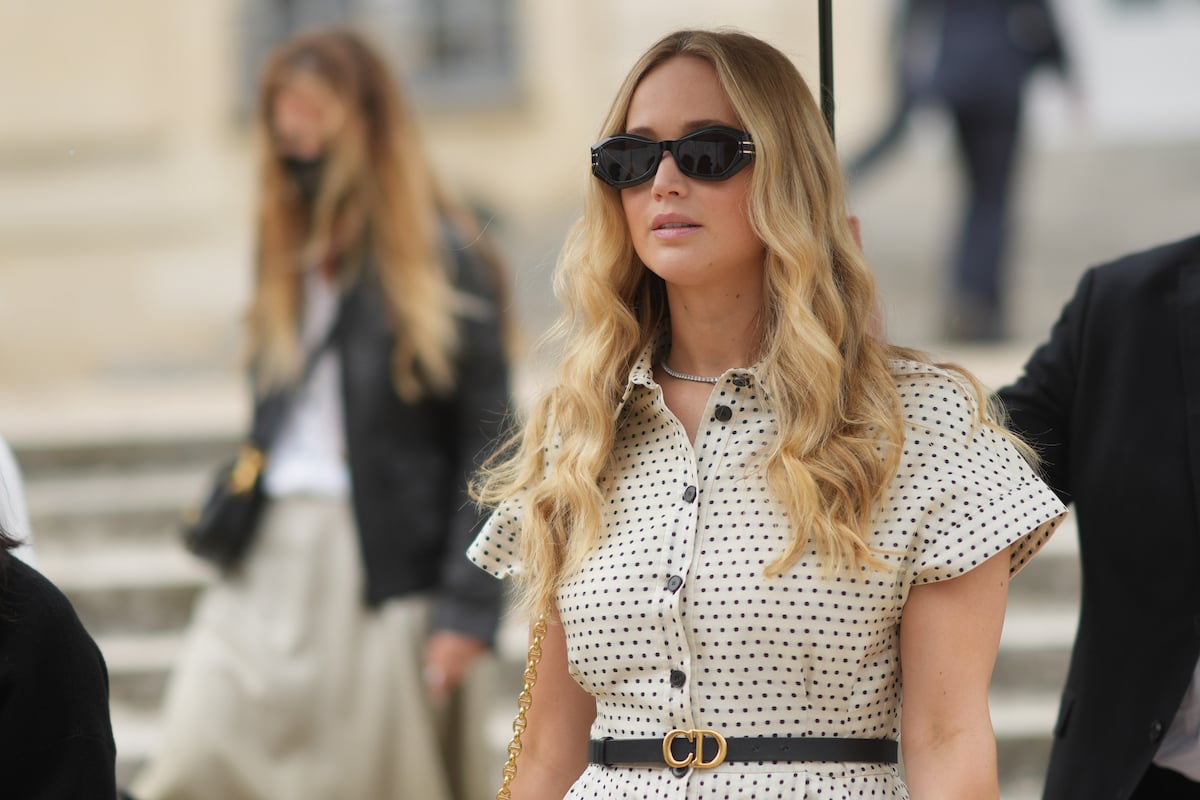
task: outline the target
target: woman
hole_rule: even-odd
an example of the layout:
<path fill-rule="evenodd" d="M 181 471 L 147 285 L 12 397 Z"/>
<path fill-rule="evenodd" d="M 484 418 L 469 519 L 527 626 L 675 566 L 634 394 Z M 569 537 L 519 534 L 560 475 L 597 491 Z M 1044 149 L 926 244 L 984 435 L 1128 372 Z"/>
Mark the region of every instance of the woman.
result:
<path fill-rule="evenodd" d="M 160 756 L 135 787 L 141 799 L 398 797 L 417 790 L 425 798 L 450 798 L 461 771 L 452 768 L 439 734 L 465 672 L 492 642 L 500 606 L 495 584 L 462 556 L 479 522 L 464 487 L 507 411 L 507 371 L 499 297 L 502 282 L 479 237 L 441 197 L 410 118 L 382 61 L 355 34 L 321 31 L 286 42 L 265 66 L 259 109 L 262 146 L 257 282 L 250 315 L 250 342 L 259 416 L 283 393 L 293 397 L 285 424 L 270 449 L 263 481 L 269 502 L 246 560 L 205 596 L 171 693 Z M 295 387 L 307 353 L 320 353 L 303 386 Z M 447 746 L 462 746 L 464 739 L 452 728 Z"/>
<path fill-rule="evenodd" d="M 497 509 L 470 551 L 473 560 L 496 575 L 517 574 L 529 610 L 546 611 L 549 622 L 512 794 L 513 798 L 690 797 L 755 798 L 908 797 L 896 763 L 902 697 L 904 759 L 913 797 L 998 797 L 995 743 L 988 714 L 987 688 L 1002 626 L 1008 579 L 1046 540 L 1064 512 L 1007 436 L 986 418 L 977 383 L 876 338 L 874 285 L 846 214 L 834 149 L 805 81 L 782 53 L 737 32 L 683 31 L 663 38 L 637 62 L 618 94 L 591 160 L 596 178 L 559 265 L 567 344 L 556 387 L 535 406 L 524 431 L 482 477 L 477 494 Z"/>

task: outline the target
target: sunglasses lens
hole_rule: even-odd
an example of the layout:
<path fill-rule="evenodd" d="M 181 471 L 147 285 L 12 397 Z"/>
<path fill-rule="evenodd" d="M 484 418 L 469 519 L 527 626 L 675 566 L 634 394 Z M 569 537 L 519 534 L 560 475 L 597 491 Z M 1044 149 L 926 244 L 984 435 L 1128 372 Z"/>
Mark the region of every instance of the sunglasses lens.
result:
<path fill-rule="evenodd" d="M 597 174 L 613 186 L 631 185 L 652 176 L 661 153 L 659 147 L 656 143 L 631 138 L 617 137 L 606 142 L 598 148 Z"/>
<path fill-rule="evenodd" d="M 741 139 L 733 133 L 717 130 L 699 131 L 676 142 L 674 154 L 680 169 L 684 174 L 701 179 L 721 178 L 737 161 L 741 147 Z"/>

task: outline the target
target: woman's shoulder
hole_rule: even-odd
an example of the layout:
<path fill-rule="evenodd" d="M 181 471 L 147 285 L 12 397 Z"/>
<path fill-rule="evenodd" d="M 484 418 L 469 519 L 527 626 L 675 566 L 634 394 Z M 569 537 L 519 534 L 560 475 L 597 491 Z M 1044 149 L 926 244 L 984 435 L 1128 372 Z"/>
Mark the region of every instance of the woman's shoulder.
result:
<path fill-rule="evenodd" d="M 968 372 L 952 366 L 935 364 L 920 360 L 904 358 L 891 360 L 890 369 L 899 398 L 901 413 L 906 424 L 916 424 L 924 426 L 949 424 L 955 426 L 966 423 L 970 426 L 982 420 L 981 403 L 984 399 L 984 389 Z"/>
<path fill-rule="evenodd" d="M 974 397 L 977 393 L 972 376 L 964 369 L 955 365 L 934 363 L 912 358 L 896 358 L 889 361 L 889 367 L 897 389 L 925 389 L 969 396 Z"/>

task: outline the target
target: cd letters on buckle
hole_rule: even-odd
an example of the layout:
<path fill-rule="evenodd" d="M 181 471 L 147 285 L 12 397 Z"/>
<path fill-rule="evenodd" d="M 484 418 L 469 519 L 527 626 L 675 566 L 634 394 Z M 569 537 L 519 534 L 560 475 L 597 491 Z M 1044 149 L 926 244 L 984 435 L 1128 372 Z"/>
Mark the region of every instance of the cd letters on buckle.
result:
<path fill-rule="evenodd" d="M 721 734 L 711 729 L 695 729 L 691 730 L 673 729 L 663 738 L 663 759 L 669 767 L 680 768 L 691 766 L 700 769 L 711 769 L 723 763 L 727 754 L 727 742 Z M 674 740 L 682 737 L 695 744 L 695 751 L 682 759 L 676 758 L 671 750 Z M 704 761 L 703 744 L 706 737 L 710 738 L 716 742 L 717 748 L 716 754 L 708 761 Z"/>

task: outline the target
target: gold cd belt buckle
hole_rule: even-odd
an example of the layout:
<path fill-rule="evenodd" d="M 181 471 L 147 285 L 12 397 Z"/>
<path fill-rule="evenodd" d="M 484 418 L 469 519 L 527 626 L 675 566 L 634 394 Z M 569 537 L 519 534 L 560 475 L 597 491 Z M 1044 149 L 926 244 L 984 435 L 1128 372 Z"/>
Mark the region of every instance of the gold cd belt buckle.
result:
<path fill-rule="evenodd" d="M 711 769 L 723 763 L 726 757 L 728 748 L 726 740 L 720 733 L 710 729 L 693 729 L 689 730 L 673 729 L 663 738 L 663 758 L 667 765 L 674 768 L 682 768 L 690 766 L 700 769 Z M 690 753 L 683 759 L 677 759 L 672 752 L 672 745 L 675 740 L 682 737 L 695 744 L 694 753 Z M 715 741 L 717 746 L 717 753 L 708 761 L 704 760 L 703 744 L 706 737 Z"/>

